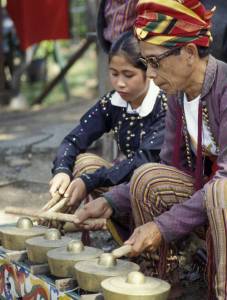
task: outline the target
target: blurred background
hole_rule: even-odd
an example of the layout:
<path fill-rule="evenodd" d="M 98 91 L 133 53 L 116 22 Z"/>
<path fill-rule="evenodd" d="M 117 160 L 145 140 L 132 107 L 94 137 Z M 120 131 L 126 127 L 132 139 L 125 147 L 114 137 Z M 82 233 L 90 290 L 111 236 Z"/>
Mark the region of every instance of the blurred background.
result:
<path fill-rule="evenodd" d="M 0 76 L 0 107 L 9 108 L 15 110 L 21 110 L 39 104 L 46 106 L 51 104 L 74 99 L 79 96 L 90 98 L 97 95 L 98 91 L 98 73 L 99 73 L 97 61 L 99 54 L 99 50 L 96 41 L 96 19 L 99 1 L 95 0 L 74 0 L 38 1 L 22 0 L 18 1 L 10 0 L 1 0 L 1 6 L 0 21 L 1 31 Z"/>
<path fill-rule="evenodd" d="M 98 96 L 104 94 L 107 88 L 107 56 L 97 42 L 96 26 L 99 0 L 0 0 L 0 125 L 0 223 L 15 222 L 15 217 L 4 215 L 4 206 L 11 205 L 26 207 L 40 207 L 49 199 L 48 184 L 51 177 L 52 160 L 63 137 L 76 126 L 80 118 L 96 101 Z M 113 138 L 108 136 L 91 146 L 91 151 L 98 153 L 112 160 Z"/>

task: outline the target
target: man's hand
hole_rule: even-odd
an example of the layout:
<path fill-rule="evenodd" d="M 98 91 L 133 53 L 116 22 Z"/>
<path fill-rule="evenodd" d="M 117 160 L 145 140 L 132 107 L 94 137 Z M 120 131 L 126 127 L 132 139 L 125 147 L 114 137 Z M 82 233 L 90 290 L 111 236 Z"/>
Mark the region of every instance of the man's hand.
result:
<path fill-rule="evenodd" d="M 106 223 L 102 225 L 103 224 L 97 225 L 84 225 L 83 222 L 87 220 L 89 218 L 102 218 L 107 219 L 112 215 L 113 211 L 112 207 L 109 204 L 104 197 L 100 197 L 85 204 L 83 208 L 79 208 L 75 213 L 80 222 L 80 225 L 81 229 L 94 230 L 103 229 L 106 225 Z"/>
<path fill-rule="evenodd" d="M 72 181 L 64 194 L 64 197 L 69 198 L 68 205 L 71 206 L 76 209 L 77 208 L 78 208 L 81 202 L 87 195 L 86 187 L 84 182 L 82 179 L 78 178 L 77 178 Z"/>
<path fill-rule="evenodd" d="M 58 173 L 51 179 L 49 183 L 50 187 L 49 191 L 52 197 L 53 197 L 56 192 L 57 192 L 61 195 L 65 195 L 64 194 L 70 183 L 70 176 L 68 174 L 62 173 Z"/>
<path fill-rule="evenodd" d="M 137 256 L 145 250 L 153 252 L 158 249 L 162 241 L 162 236 L 160 231 L 156 224 L 153 222 L 149 222 L 136 228 L 131 236 L 124 244 L 128 244 L 132 246 L 132 251 L 129 256 Z"/>

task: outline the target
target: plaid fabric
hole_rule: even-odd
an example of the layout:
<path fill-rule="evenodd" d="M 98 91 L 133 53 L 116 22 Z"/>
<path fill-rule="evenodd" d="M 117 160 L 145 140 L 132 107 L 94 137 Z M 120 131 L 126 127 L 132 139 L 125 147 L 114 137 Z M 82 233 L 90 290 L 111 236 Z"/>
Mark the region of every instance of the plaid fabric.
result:
<path fill-rule="evenodd" d="M 209 11 L 197 0 L 164 0 L 139 0 L 137 7 L 137 18 L 135 24 L 135 32 L 139 40 L 146 40 L 146 42 L 156 45 L 160 45 L 168 47 L 182 46 L 191 42 L 201 46 L 209 47 L 211 39 L 210 27 L 211 27 L 210 21 L 214 11 Z"/>
<path fill-rule="evenodd" d="M 227 179 L 219 179 L 208 185 L 206 192 L 206 207 L 210 225 L 212 238 L 213 242 L 213 249 L 214 253 L 216 270 L 215 281 L 215 285 L 216 295 L 218 300 L 227 300 L 227 237 Z"/>

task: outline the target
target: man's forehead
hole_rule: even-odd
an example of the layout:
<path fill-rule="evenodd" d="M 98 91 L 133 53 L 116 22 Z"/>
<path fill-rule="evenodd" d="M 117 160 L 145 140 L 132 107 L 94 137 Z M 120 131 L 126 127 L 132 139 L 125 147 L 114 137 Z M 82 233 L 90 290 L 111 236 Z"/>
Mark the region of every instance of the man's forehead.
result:
<path fill-rule="evenodd" d="M 140 40 L 139 44 L 142 56 L 146 57 L 154 55 L 157 56 L 155 55 L 159 55 L 161 54 L 165 51 L 165 47 L 160 46 L 151 44 L 147 42 L 141 41 Z"/>

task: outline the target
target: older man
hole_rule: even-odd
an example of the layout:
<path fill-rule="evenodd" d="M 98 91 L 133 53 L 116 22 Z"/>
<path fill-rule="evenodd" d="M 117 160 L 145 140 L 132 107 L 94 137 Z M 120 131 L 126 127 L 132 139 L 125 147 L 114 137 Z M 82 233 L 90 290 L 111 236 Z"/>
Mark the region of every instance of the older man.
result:
<path fill-rule="evenodd" d="M 148 67 L 148 76 L 152 78 L 156 84 L 170 95 L 168 104 L 169 110 L 166 120 L 166 131 L 165 140 L 161 153 L 162 165 L 156 164 L 145 165 L 136 171 L 131 185 L 133 211 L 137 225 L 146 223 L 137 228 L 127 243 L 132 244 L 135 254 L 147 249 L 157 249 L 162 239 L 168 242 L 181 237 L 190 232 L 198 226 L 206 223 L 208 218 L 213 240 L 216 269 L 216 295 L 218 299 L 227 299 L 226 255 L 227 209 L 227 141 L 226 137 L 227 121 L 227 65 L 208 55 L 211 37 L 210 32 L 210 20 L 213 12 L 206 10 L 200 2 L 188 0 L 182 1 L 140 0 L 138 6 L 138 15 L 135 25 L 135 30 L 140 42 L 143 59 Z"/>
<path fill-rule="evenodd" d="M 146 164 L 136 170 L 131 183 L 131 203 L 134 219 L 137 227 L 126 243 L 131 244 L 133 249 L 132 254 L 137 255 L 145 250 L 155 251 L 163 240 L 167 242 L 177 239 L 187 234 L 200 225 L 210 224 L 216 268 L 215 290 L 217 298 L 221 300 L 227 299 L 227 270 L 226 266 L 227 248 L 227 158 L 227 65 L 208 54 L 211 40 L 210 23 L 213 12 L 207 11 L 198 0 L 140 0 L 137 7 L 138 14 L 135 25 L 136 34 L 140 42 L 142 56 L 141 60 L 148 66 L 147 74 L 161 88 L 170 95 L 168 103 L 169 108 L 166 119 L 166 129 L 165 140 L 161 153 L 162 164 Z M 89 216 L 100 216 L 109 217 L 114 213 L 119 212 L 116 199 L 115 204 L 107 199 L 100 200 L 96 210 L 87 208 L 81 214 L 82 221 Z"/>

